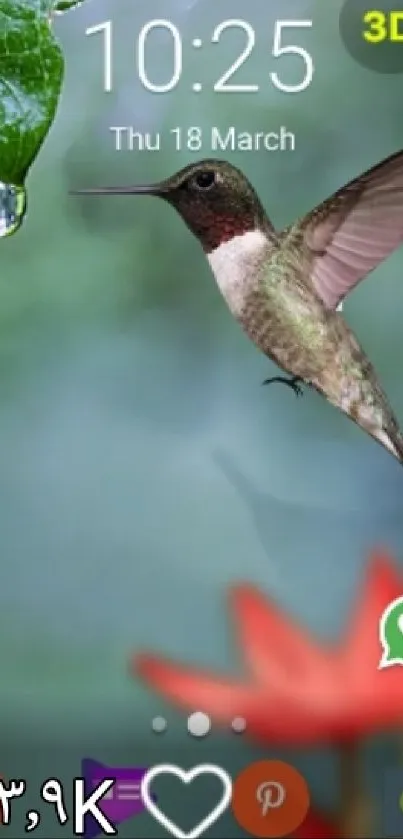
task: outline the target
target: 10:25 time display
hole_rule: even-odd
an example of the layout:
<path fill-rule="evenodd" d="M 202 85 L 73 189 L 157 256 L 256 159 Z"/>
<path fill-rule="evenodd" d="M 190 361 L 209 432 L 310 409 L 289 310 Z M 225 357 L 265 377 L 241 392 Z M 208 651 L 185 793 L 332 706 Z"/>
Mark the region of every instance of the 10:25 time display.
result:
<path fill-rule="evenodd" d="M 153 93 L 161 94 L 173 91 L 180 81 L 183 70 L 183 42 L 179 29 L 170 20 L 156 19 L 148 22 L 141 28 L 136 41 L 136 67 L 138 79 L 144 88 Z M 274 87 L 285 93 L 298 93 L 307 89 L 311 84 L 314 73 L 314 65 L 312 57 L 306 49 L 294 43 L 287 43 L 286 30 L 312 28 L 312 20 L 276 20 L 271 47 L 271 55 L 276 61 L 287 56 L 298 56 L 303 67 L 301 77 L 296 84 L 288 84 L 281 80 L 279 73 L 275 70 L 270 71 L 268 75 Z M 216 93 L 245 93 L 258 92 L 261 86 L 257 83 L 251 84 L 233 83 L 232 78 L 252 54 L 256 41 L 255 30 L 249 22 L 241 19 L 228 19 L 218 23 L 211 36 L 211 42 L 218 45 L 224 32 L 230 29 L 241 29 L 245 35 L 246 42 L 244 48 L 231 65 L 212 86 Z M 146 54 L 147 43 L 157 29 L 167 30 L 172 41 L 173 59 L 172 75 L 162 84 L 157 84 L 152 81 L 152 69 L 147 67 Z M 113 65 L 114 43 L 113 20 L 108 20 L 85 29 L 87 37 L 101 33 L 103 48 L 103 88 L 105 92 L 113 92 Z M 193 38 L 192 45 L 200 49 L 203 45 L 201 38 Z M 196 80 L 192 86 L 195 92 L 202 91 L 202 84 Z"/>

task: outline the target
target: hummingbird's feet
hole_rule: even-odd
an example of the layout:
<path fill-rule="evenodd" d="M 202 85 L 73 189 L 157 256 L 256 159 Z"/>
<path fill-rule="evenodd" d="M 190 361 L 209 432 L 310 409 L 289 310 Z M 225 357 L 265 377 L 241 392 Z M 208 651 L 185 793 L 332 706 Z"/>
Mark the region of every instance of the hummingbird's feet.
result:
<path fill-rule="evenodd" d="M 303 394 L 303 390 L 299 383 L 303 381 L 299 376 L 295 376 L 291 378 L 288 378 L 279 376 L 277 377 L 273 377 L 266 380 L 261 384 L 265 385 L 270 384 L 275 382 L 282 383 L 290 387 L 295 393 L 297 397 L 302 396 Z"/>

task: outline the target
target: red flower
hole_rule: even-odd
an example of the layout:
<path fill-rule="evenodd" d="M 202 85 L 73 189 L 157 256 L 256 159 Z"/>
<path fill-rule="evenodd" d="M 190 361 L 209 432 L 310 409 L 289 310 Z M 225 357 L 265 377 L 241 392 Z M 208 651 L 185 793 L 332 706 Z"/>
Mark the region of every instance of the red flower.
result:
<path fill-rule="evenodd" d="M 341 731 L 352 736 L 370 731 L 393 726 L 397 724 L 401 727 L 403 698 L 403 668 L 399 666 L 378 670 L 381 653 L 378 630 L 380 617 L 389 603 L 403 594 L 403 575 L 386 553 L 375 553 L 369 564 L 362 591 L 342 641 L 339 646 L 339 657 L 342 666 L 344 683 L 347 688 L 350 720 L 346 717 L 345 726 L 341 725 Z"/>
<path fill-rule="evenodd" d="M 403 578 L 386 554 L 376 553 L 370 561 L 366 578 L 344 639 L 336 645 L 321 645 L 282 614 L 277 607 L 254 588 L 244 585 L 232 589 L 230 601 L 249 678 L 244 681 L 230 680 L 174 664 L 152 655 L 142 654 L 134 658 L 133 669 L 146 683 L 177 704 L 189 710 L 202 709 L 215 720 L 228 726 L 234 717 L 243 716 L 247 723 L 247 732 L 261 742 L 302 744 L 358 738 L 376 729 L 401 723 L 403 700 L 403 669 L 399 667 L 377 670 L 381 652 L 378 639 L 378 627 L 380 616 L 390 601 L 403 593 Z"/>

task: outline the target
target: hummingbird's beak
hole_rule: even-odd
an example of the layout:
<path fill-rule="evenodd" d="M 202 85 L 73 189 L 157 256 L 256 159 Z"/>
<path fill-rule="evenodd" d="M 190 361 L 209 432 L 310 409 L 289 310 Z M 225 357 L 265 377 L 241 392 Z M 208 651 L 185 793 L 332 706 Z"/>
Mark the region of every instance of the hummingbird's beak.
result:
<path fill-rule="evenodd" d="M 123 187 L 103 187 L 69 191 L 71 195 L 87 195 L 92 196 L 115 195 L 153 195 L 162 197 L 167 190 L 164 184 L 153 184 L 149 185 L 138 185 Z"/>

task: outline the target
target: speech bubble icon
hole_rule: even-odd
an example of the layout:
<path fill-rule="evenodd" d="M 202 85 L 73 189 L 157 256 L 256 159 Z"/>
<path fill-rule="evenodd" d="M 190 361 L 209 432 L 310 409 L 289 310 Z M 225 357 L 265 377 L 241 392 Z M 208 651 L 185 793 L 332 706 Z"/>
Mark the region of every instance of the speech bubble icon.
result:
<path fill-rule="evenodd" d="M 379 627 L 379 639 L 382 650 L 382 655 L 377 669 L 382 669 L 396 665 L 403 665 L 403 595 L 390 602 L 380 618 Z"/>

